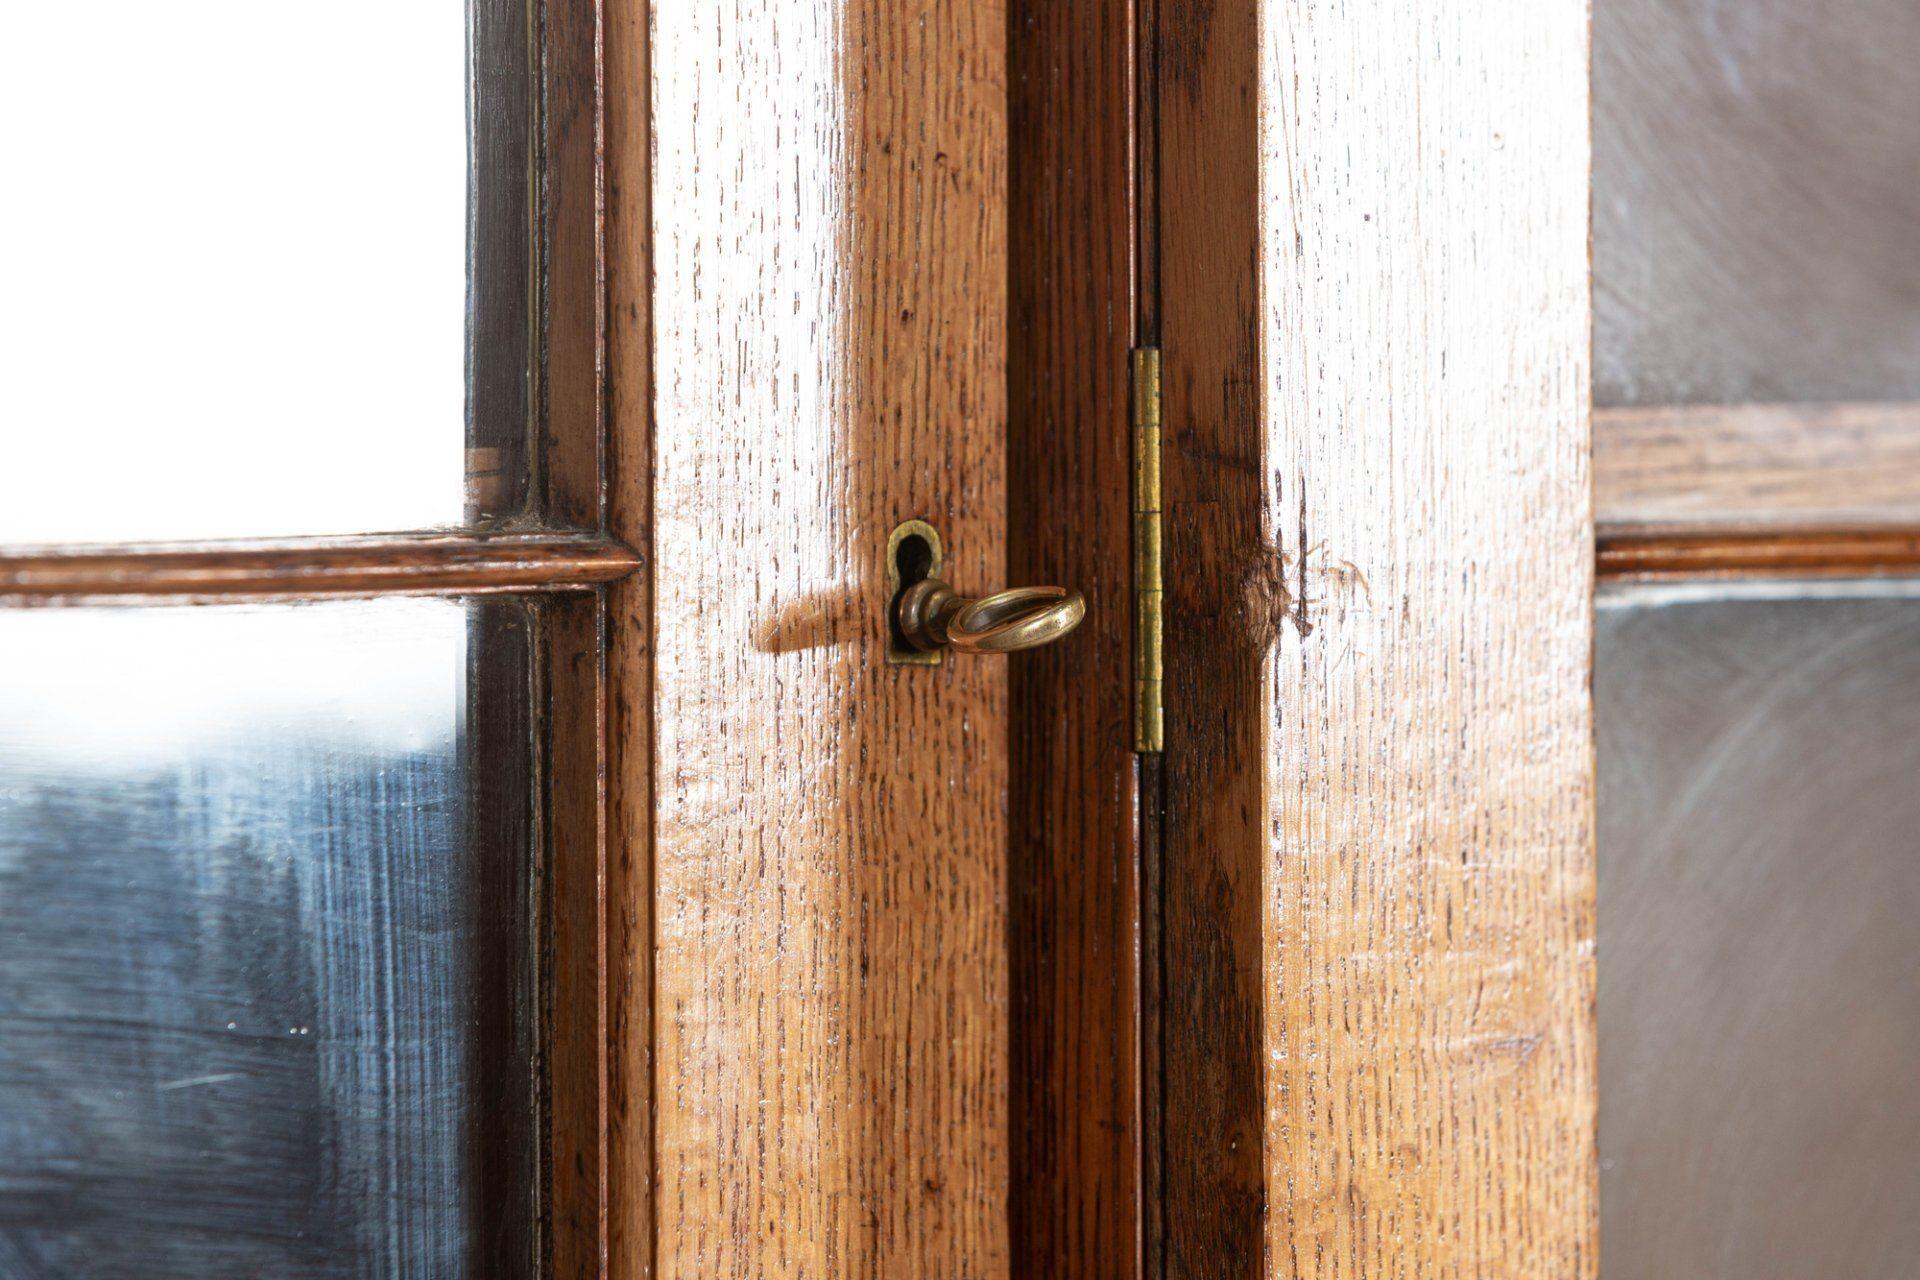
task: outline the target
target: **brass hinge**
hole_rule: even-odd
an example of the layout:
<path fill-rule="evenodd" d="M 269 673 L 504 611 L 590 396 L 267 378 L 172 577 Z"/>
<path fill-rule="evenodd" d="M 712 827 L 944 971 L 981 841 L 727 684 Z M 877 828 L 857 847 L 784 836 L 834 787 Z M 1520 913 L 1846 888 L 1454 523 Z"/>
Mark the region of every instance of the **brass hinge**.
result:
<path fill-rule="evenodd" d="M 1131 353 L 1132 393 L 1133 485 L 1134 692 L 1133 709 L 1134 750 L 1143 754 L 1162 751 L 1164 731 L 1162 652 L 1164 594 L 1162 576 L 1161 444 L 1161 352 L 1155 348 L 1139 348 Z"/>

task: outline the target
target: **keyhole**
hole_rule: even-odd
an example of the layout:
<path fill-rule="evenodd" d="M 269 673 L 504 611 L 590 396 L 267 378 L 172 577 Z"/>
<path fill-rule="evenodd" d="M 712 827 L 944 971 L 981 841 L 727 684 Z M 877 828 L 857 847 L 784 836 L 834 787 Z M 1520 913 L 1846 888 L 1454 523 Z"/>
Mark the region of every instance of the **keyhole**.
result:
<path fill-rule="evenodd" d="M 903 592 L 915 583 L 940 576 L 943 565 L 943 550 L 938 532 L 926 521 L 911 518 L 896 527 L 889 538 L 887 566 L 889 588 L 886 605 L 887 662 L 896 665 L 940 665 L 944 656 L 940 651 L 924 652 L 909 645 L 899 628 L 897 606 Z"/>

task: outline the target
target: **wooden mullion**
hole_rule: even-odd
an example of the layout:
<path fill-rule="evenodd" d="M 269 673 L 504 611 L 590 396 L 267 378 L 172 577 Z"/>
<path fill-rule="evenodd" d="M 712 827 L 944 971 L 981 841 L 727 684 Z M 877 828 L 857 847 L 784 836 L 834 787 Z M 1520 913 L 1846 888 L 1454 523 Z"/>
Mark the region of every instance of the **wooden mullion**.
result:
<path fill-rule="evenodd" d="M 535 131 L 540 117 L 538 6 L 519 0 L 474 0 L 468 7 L 468 52 L 471 100 L 484 107 L 470 114 L 469 162 L 473 170 L 468 225 L 467 416 L 467 522 L 494 523 L 532 515 L 532 473 L 539 464 L 532 446 L 539 414 L 538 262 L 542 254 L 537 165 L 541 148 Z"/>
<path fill-rule="evenodd" d="M 608 1066 L 605 884 L 608 810 L 605 592 L 542 599 L 539 662 L 541 837 L 541 1012 L 545 1161 L 546 1275 L 569 1278 L 602 1276 L 606 1251 L 608 1201 L 607 1164 Z"/>
<path fill-rule="evenodd" d="M 605 1224 L 600 1274 L 610 1280 L 641 1280 L 656 1275 L 654 1096 L 654 680 L 653 501 L 652 110 L 651 5 L 648 0 L 605 0 L 601 9 L 603 354 L 608 526 L 613 535 L 641 551 L 649 565 L 608 588 L 606 751 L 608 845 L 603 874 L 603 961 L 606 1005 Z"/>
<path fill-rule="evenodd" d="M 540 903 L 546 892 L 541 816 L 546 807 L 541 766 L 543 630 L 540 603 L 466 607 L 467 635 L 459 740 L 464 822 L 461 838 L 470 870 L 455 881 L 478 931 L 470 953 L 471 974 L 467 1026 L 475 1052 L 468 1098 L 481 1122 L 468 1129 L 467 1150 L 473 1173 L 464 1211 L 473 1233 L 476 1274 L 488 1280 L 513 1280 L 538 1271 L 548 1250 L 546 1214 L 540 1212 L 546 1163 L 542 1153 L 544 1032 L 540 993 L 545 984 Z"/>
<path fill-rule="evenodd" d="M 52 603 L 102 599 L 267 597 L 271 598 L 420 593 L 461 595 L 572 590 L 621 579 L 639 566 L 633 550 L 598 536 L 574 534 L 477 535 L 446 532 L 370 537 L 293 539 L 225 543 L 29 549 L 0 555 L 0 604 Z"/>
<path fill-rule="evenodd" d="M 1605 579 L 1660 580 L 1727 577 L 1880 576 L 1920 572 L 1920 404 L 1898 403 L 1634 406 L 1596 411 L 1594 450 L 1598 575 Z"/>
<path fill-rule="evenodd" d="M 609 877 L 615 802 L 625 797 L 612 763 L 614 607 L 626 607 L 626 587 L 640 579 L 641 557 L 628 544 L 605 538 L 579 540 L 624 565 L 591 594 L 559 596 L 541 603 L 546 619 L 542 680 L 543 726 L 543 1081 L 545 1092 L 544 1276 L 601 1280 L 608 1276 L 620 1187 L 613 1175 L 616 952 Z M 537 267 L 539 334 L 535 496 L 539 519 L 550 526 L 607 532 L 609 510 L 607 265 L 603 190 L 613 176 L 607 150 L 602 0 L 546 0 L 541 7 L 540 170 L 542 183 Z M 611 90 L 644 103 L 644 85 L 616 80 Z"/>
<path fill-rule="evenodd" d="M 1920 573 L 1920 527 L 1822 530 L 1815 529 L 1707 530 L 1702 529 L 1601 531 L 1598 541 L 1597 566 L 1599 577 L 1609 580 L 1660 580 L 1710 578 L 1891 576 Z"/>
<path fill-rule="evenodd" d="M 600 180 L 603 121 L 598 30 L 600 14 L 599 0 L 547 0 L 542 12 L 541 171 L 543 180 L 539 272 L 540 345 L 539 418 L 543 427 L 537 439 L 539 520 L 553 528 L 606 529 L 603 366 L 605 327 L 604 226 Z"/>
<path fill-rule="evenodd" d="M 1594 421 L 1595 516 L 1602 528 L 1738 528 L 1765 530 L 1920 527 L 1920 403 L 1852 403 L 1642 406 L 1596 410 Z"/>

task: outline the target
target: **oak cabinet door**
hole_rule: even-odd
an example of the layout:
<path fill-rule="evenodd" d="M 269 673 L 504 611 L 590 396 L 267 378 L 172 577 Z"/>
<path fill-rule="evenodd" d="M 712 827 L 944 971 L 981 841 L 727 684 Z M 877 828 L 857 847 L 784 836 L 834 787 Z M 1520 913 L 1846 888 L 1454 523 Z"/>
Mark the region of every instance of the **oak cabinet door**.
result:
<path fill-rule="evenodd" d="M 0 1219 L 0 1275 L 800 1277 L 1555 1277 L 1637 1275 L 1897 1274 L 1912 1250 L 1912 879 L 1904 856 L 1916 527 L 1913 19 L 1901 4 L 1595 0 L 1315 4 L 1304 0 L 476 1 L 407 14 L 344 9 L 308 32 L 211 4 L 120 17 L 105 76 L 71 74 L 82 40 L 58 14 L 28 20 L 50 56 L 0 88 L 45 196 L 0 217 L 29 246 L 3 344 L 13 395 L 0 531 Z"/>
<path fill-rule="evenodd" d="M 616 716 L 617 849 L 647 848 L 615 881 L 647 943 L 612 985 L 629 1099 L 621 1258 L 664 1275 L 1592 1275 L 1596 1260 L 1587 83 L 1587 14 L 1579 4 L 1331 8 L 1273 3 L 896 6 L 828 1 L 612 11 L 610 54 L 649 98 L 609 99 L 609 154 L 637 174 L 609 207 L 616 418 L 651 433 L 616 479 L 615 501 L 649 516 L 646 584 L 616 587 L 614 616 L 651 626 Z M 1056 646 L 995 665 L 887 666 L 888 534 L 908 517 L 938 526 L 957 583 L 1062 583 L 1087 593 L 1088 622 Z M 1151 399 L 1159 407 L 1158 485 L 1134 466 Z M 1135 690 L 1159 679 L 1161 734 L 1135 734 Z M 1138 540 L 1156 522 L 1164 584 Z"/>

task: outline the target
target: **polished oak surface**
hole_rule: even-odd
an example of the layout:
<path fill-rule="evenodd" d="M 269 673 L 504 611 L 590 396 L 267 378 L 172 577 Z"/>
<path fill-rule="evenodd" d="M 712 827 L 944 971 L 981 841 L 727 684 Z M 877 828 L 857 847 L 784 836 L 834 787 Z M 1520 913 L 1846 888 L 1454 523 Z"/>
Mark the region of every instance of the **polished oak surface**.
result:
<path fill-rule="evenodd" d="M 1260 550 L 1261 390 L 1270 375 L 1258 363 L 1261 176 L 1258 109 L 1259 4 L 1160 0 L 1152 22 L 1154 135 L 1141 144 L 1161 200 L 1142 231 L 1158 260 L 1159 334 L 1162 354 L 1165 753 L 1146 767 L 1165 795 L 1144 794 L 1147 1006 L 1160 1023 L 1147 1057 L 1160 1115 L 1149 1131 L 1151 1242 L 1148 1274 L 1252 1277 L 1262 1268 L 1270 1206 L 1264 1138 L 1262 869 L 1265 835 L 1261 774 L 1266 714 L 1259 671 L 1271 628 L 1247 625 Z"/>
<path fill-rule="evenodd" d="M 653 671 L 655 654 L 652 568 L 611 585 L 606 594 L 604 749 L 595 817 L 604 821 L 605 849 L 597 917 L 603 950 L 605 1124 L 596 1156 L 605 1170 L 597 1209 L 606 1224 L 599 1253 L 591 1258 L 607 1280 L 650 1280 L 655 1275 L 654 1044 L 654 752 Z M 650 0 L 603 0 L 599 14 L 604 141 L 602 166 L 605 273 L 604 385 L 601 398 L 606 426 L 606 509 L 609 531 L 652 563 L 653 362 L 652 65 Z"/>
<path fill-rule="evenodd" d="M 887 534 L 910 516 L 936 524 L 957 586 L 1006 582 L 1006 12 L 999 4 L 821 0 L 782 5 L 742 2 L 655 8 L 651 15 L 651 276 L 615 276 L 616 424 L 652 420 L 652 459 L 618 475 L 615 531 L 650 512 L 650 613 L 616 660 L 614 730 L 622 786 L 651 789 L 652 809 L 617 809 L 616 921 L 631 944 L 621 970 L 651 979 L 616 1011 L 620 1266 L 668 1280 L 857 1275 L 996 1277 L 1008 1274 L 1007 659 L 952 657 L 941 667 L 891 667 L 884 662 Z M 614 183 L 612 239 L 626 245 L 643 205 L 631 166 Z M 633 865 L 621 832 L 650 824 L 652 865 Z M 612 134 L 623 158 L 645 134 L 623 107 Z M 635 596 L 621 594 L 613 622 L 627 632 Z"/>
<path fill-rule="evenodd" d="M 1646 528 L 1803 531 L 1811 527 L 1920 527 L 1920 402 L 1671 406 L 1601 410 L 1594 417 L 1595 517 L 1604 531 L 1624 532 Z"/>
<path fill-rule="evenodd" d="M 1578 0 L 1474 5 L 1162 4 L 1160 171 L 1167 512 L 1166 1123 L 1183 1145 L 1167 1158 L 1169 1274 L 1347 1278 L 1536 1276 L 1591 1280 L 1596 1271 L 1592 792 L 1588 678 L 1592 539 L 1587 418 L 1587 6 Z"/>
<path fill-rule="evenodd" d="M 0 1009 L 0 1275 L 71 1277 L 528 1277 L 534 1260 L 535 1180 L 527 617 L 520 605 L 388 600 L 301 606 L 0 611 Z"/>
<path fill-rule="evenodd" d="M 1920 528 L 1858 529 L 1797 529 L 1702 531 L 1686 528 L 1673 531 L 1602 531 L 1597 541 L 1597 572 L 1602 581 L 1630 581 L 1896 577 L 1920 574 Z"/>
<path fill-rule="evenodd" d="M 637 553 L 622 545 L 590 535 L 550 534 L 467 535 L 418 534 L 371 538 L 316 538 L 143 546 L 43 548 L 0 553 L 0 603 L 52 603 L 108 598 L 320 596 L 381 593 L 475 593 L 574 590 L 623 578 L 641 567 Z"/>
<path fill-rule="evenodd" d="M 1129 348 L 1136 344 L 1134 301 L 1135 26 L 1133 0 L 1016 0 L 1008 52 L 1010 170 L 1007 533 L 1009 582 L 1060 582 L 1086 594 L 1087 618 L 1067 640 L 1008 663 L 1011 730 L 1008 863 L 1010 1020 L 1011 1273 L 1068 1280 L 1134 1280 L 1144 1266 L 1142 1161 L 1148 1136 L 1141 1069 L 1140 898 L 1135 767 L 1127 726 L 1131 685 Z"/>
<path fill-rule="evenodd" d="M 1595 656 L 1600 770 L 1600 996 L 1602 1251 L 1606 1276 L 1642 1280 L 1854 1278 L 1888 1280 L 1911 1275 L 1920 1246 L 1920 1094 L 1913 1065 L 1920 1060 L 1920 856 L 1920 598 L 1904 587 L 1624 589 L 1602 595 Z"/>
<path fill-rule="evenodd" d="M 1595 414 L 1594 457 L 1598 573 L 1602 579 L 1887 576 L 1920 572 L 1920 414 L 1913 403 L 1888 404 L 1767 404 L 1614 408 Z"/>

